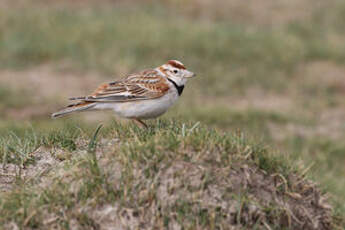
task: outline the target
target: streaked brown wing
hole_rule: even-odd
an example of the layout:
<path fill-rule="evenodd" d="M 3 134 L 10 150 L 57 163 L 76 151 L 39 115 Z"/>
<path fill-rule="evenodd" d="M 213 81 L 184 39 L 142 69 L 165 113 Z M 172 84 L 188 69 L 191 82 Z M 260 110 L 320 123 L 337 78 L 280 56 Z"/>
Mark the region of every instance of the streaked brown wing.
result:
<path fill-rule="evenodd" d="M 151 99 L 158 98 L 162 96 L 169 90 L 169 86 L 167 83 L 167 81 L 154 70 L 147 70 L 140 73 L 131 75 L 121 80 L 109 83 L 103 84 L 96 89 L 91 95 L 86 97 L 72 98 L 89 102 L 122 102 Z"/>

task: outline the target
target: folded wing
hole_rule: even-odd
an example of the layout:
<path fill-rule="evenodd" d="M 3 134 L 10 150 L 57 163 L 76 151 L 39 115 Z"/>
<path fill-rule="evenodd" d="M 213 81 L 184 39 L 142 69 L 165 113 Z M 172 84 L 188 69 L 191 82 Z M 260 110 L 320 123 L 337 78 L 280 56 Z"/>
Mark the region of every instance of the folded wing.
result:
<path fill-rule="evenodd" d="M 169 86 L 166 79 L 160 75 L 157 71 L 153 70 L 147 70 L 140 73 L 131 75 L 121 80 L 108 83 L 102 85 L 97 88 L 90 96 L 83 97 L 69 98 L 72 100 L 81 100 L 87 102 L 123 102 L 152 99 L 162 97 L 169 89 Z"/>

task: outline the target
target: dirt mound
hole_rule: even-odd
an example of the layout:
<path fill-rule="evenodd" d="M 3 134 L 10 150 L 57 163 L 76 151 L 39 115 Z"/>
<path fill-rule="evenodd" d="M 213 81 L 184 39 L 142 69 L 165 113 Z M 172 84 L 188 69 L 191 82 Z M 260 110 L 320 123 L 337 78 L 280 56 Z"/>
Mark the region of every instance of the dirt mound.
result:
<path fill-rule="evenodd" d="M 129 229 L 160 229 L 164 228 L 173 229 L 181 229 L 191 227 L 197 223 L 198 229 L 208 229 L 207 226 L 214 226 L 214 229 L 251 229 L 255 228 L 269 229 L 273 226 L 278 229 L 284 228 L 291 229 L 331 229 L 331 208 L 325 201 L 324 197 L 312 182 L 301 179 L 296 176 L 286 179 L 281 174 L 269 175 L 260 169 L 246 165 L 235 165 L 224 168 L 209 167 L 204 165 L 182 162 L 173 162 L 169 167 L 163 166 L 153 181 L 145 181 L 153 186 L 155 190 L 148 190 L 144 189 L 135 191 L 136 195 L 132 194 L 135 198 L 125 207 L 121 207 L 117 204 L 113 205 L 108 204 L 88 211 L 89 215 L 100 229 L 113 229 L 116 225 L 120 230 L 129 226 Z M 138 177 L 132 184 L 140 185 L 146 178 Z M 142 170 L 139 174 L 145 174 Z"/>
<path fill-rule="evenodd" d="M 12 173 L 12 177 L 0 181 L 0 187 L 3 191 L 0 195 L 1 211 L 0 223 L 10 229 L 21 226 L 26 229 L 60 229 L 67 225 L 72 229 L 312 229 L 334 229 L 334 218 L 331 206 L 327 202 L 327 196 L 318 189 L 316 184 L 304 178 L 303 173 L 292 170 L 288 163 L 276 157 L 261 147 L 250 144 L 241 136 L 224 135 L 214 130 L 185 126 L 180 130 L 177 124 L 172 123 L 168 125 L 159 123 L 154 130 L 145 131 L 118 124 L 108 130 L 107 138 L 100 139 L 96 152 L 85 136 L 78 135 L 76 140 L 68 138 L 68 143 L 74 142 L 70 150 L 57 147 L 67 141 L 64 131 L 65 138 L 48 135 L 49 139 L 34 137 L 43 145 L 30 154 L 32 163 L 22 168 L 20 175 L 15 171 L 20 168 L 7 163 L 7 176 Z"/>

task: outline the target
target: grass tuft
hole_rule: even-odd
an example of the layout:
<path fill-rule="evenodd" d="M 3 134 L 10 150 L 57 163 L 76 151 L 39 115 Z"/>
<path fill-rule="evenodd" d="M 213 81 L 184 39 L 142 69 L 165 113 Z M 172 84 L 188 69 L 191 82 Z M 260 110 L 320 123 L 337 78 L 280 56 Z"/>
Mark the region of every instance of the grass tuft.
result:
<path fill-rule="evenodd" d="M 193 228 L 201 227 L 208 229 L 222 227 L 226 223 L 247 228 L 266 225 L 274 227 L 286 223 L 278 221 L 287 218 L 284 212 L 266 211 L 283 209 L 278 201 L 273 199 L 269 194 L 274 193 L 282 200 L 293 202 L 286 194 L 300 194 L 301 199 L 310 199 L 309 195 L 304 197 L 301 189 L 298 184 L 302 183 L 308 186 L 314 186 L 307 181 L 295 180 L 299 172 L 292 167 L 293 159 L 283 158 L 280 153 L 271 151 L 251 141 L 242 133 L 225 133 L 208 128 L 200 123 L 181 123 L 177 121 L 157 120 L 148 131 L 143 131 L 136 126 L 114 123 L 104 129 L 101 136 L 99 132 L 103 125 L 98 126 L 89 141 L 84 141 L 88 135 L 80 136 L 75 149 L 63 147 L 64 139 L 69 140 L 77 134 L 90 132 L 68 125 L 60 130 L 69 130 L 58 135 L 54 132 L 48 133 L 48 137 L 57 136 L 61 139 L 51 138 L 47 140 L 47 135 L 36 136 L 38 147 L 45 146 L 48 155 L 50 150 L 58 148 L 64 151 L 70 151 L 72 157 L 62 160 L 62 165 L 55 164 L 51 165 L 48 173 L 40 173 L 40 180 L 20 180 L 21 176 L 10 190 L 0 195 L 1 224 L 13 222 L 22 227 L 46 228 L 45 220 L 51 218 L 55 226 L 69 226 L 73 223 L 84 228 L 93 228 L 103 224 L 96 215 L 107 215 L 102 210 L 107 207 L 115 210 L 112 218 L 121 218 L 128 215 L 127 220 L 135 220 L 140 217 L 150 227 L 173 224 Z M 299 207 L 308 203 L 301 202 L 294 208 L 314 212 L 321 212 L 330 219 L 329 209 L 311 206 Z M 217 200 L 227 203 L 227 206 L 222 206 Z M 296 214 L 301 218 L 308 218 L 303 214 Z M 253 208 L 258 214 L 249 214 Z M 328 219 L 319 220 L 326 225 Z M 290 222 L 294 226 L 298 226 L 298 222 Z M 320 192 L 313 187 L 315 194 Z M 266 189 L 271 190 L 267 195 Z M 269 205 L 265 200 L 270 199 Z M 36 166 L 40 168 L 38 160 Z M 16 210 L 22 210 L 21 214 Z"/>

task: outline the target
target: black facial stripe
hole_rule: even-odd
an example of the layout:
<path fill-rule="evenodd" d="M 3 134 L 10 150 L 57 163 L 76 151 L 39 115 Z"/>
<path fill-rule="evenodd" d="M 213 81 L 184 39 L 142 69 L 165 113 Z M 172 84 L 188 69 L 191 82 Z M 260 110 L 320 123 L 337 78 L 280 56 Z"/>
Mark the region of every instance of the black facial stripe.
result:
<path fill-rule="evenodd" d="M 169 78 L 167 78 L 175 87 L 177 91 L 179 96 L 181 95 L 184 89 L 184 85 L 182 86 L 178 86 L 174 81 Z"/>

